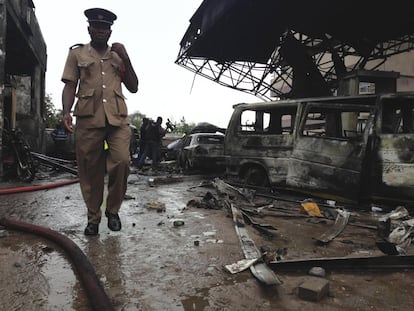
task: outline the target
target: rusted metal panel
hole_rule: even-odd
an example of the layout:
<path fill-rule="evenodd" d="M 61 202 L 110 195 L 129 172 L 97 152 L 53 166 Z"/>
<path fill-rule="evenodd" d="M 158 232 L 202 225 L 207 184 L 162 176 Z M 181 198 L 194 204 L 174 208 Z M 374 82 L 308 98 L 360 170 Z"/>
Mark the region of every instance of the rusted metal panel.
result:
<path fill-rule="evenodd" d="M 376 164 L 374 175 L 374 183 L 376 186 L 374 192 L 375 196 L 390 198 L 398 200 L 410 201 L 414 201 L 414 99 L 414 93 L 403 93 L 401 94 L 391 94 L 381 98 L 376 129 L 377 133 L 376 154 L 375 160 Z"/>
<path fill-rule="evenodd" d="M 334 225 L 318 237 L 315 239 L 319 242 L 325 244 L 329 243 L 332 240 L 341 233 L 347 224 L 350 216 L 350 212 L 344 210 L 338 209 L 337 212 L 337 216 Z"/>
<path fill-rule="evenodd" d="M 249 236 L 248 232 L 245 226 L 244 220 L 241 212 L 230 202 L 231 210 L 232 214 L 236 232 L 238 236 L 245 259 L 256 259 L 262 257 L 261 253 L 257 248 L 253 240 Z M 262 262 L 258 262 L 250 266 L 250 269 L 253 275 L 261 282 L 267 285 L 279 285 L 283 283 L 274 272 L 268 267 L 266 263 Z"/>
<path fill-rule="evenodd" d="M 356 199 L 359 193 L 356 190 L 360 188 L 360 175 L 362 159 L 358 156 L 352 156 L 360 148 L 351 143 L 333 140 L 325 140 L 310 138 L 304 138 L 298 140 L 288 168 L 287 183 L 289 186 L 300 189 L 314 190 L 323 193 L 332 193 L 339 196 Z"/>
<path fill-rule="evenodd" d="M 357 270 L 362 271 L 370 270 L 379 271 L 383 271 L 413 269 L 414 267 L 414 255 L 402 255 L 400 256 L 381 256 L 359 257 L 346 257 L 324 258 L 303 259 L 295 260 L 287 260 L 272 262 L 268 265 L 274 270 L 279 272 L 284 271 L 307 271 L 311 268 L 316 266 L 331 270 L 332 271 L 353 271 Z"/>
<path fill-rule="evenodd" d="M 382 160 L 382 182 L 387 186 L 395 187 L 406 186 L 414 187 L 414 134 L 408 134 L 404 135 L 381 135 L 381 141 L 378 152 L 381 160 Z"/>
<path fill-rule="evenodd" d="M 332 104 L 309 104 L 302 116 L 301 122 L 288 170 L 287 185 L 300 190 L 310 190 L 325 195 L 330 195 L 343 200 L 357 201 L 360 194 L 362 164 L 364 160 L 367 145 L 368 133 L 373 125 L 373 108 L 362 105 L 356 105 L 336 104 L 333 100 Z"/>

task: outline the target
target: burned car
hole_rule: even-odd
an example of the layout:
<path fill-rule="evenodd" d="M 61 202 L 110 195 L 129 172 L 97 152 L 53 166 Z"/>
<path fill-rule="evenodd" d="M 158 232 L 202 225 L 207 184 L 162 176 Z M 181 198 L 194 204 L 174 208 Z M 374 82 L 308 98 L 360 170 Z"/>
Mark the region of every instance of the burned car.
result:
<path fill-rule="evenodd" d="M 206 170 L 217 170 L 224 167 L 224 134 L 220 133 L 194 133 L 184 137 L 182 141 L 182 147 L 178 152 L 178 164 L 186 171 L 195 169 Z"/>
<path fill-rule="evenodd" d="M 175 160 L 180 161 L 179 156 L 183 147 L 184 142 L 187 136 L 192 134 L 199 133 L 225 133 L 226 129 L 217 126 L 210 123 L 204 122 L 199 123 L 193 128 L 184 136 L 167 144 L 167 145 L 164 151 L 164 158 L 167 160 Z"/>
<path fill-rule="evenodd" d="M 164 154 L 164 159 L 168 161 L 171 160 L 178 160 L 178 156 L 183 145 L 184 139 L 186 137 L 182 137 L 171 142 L 165 147 Z"/>

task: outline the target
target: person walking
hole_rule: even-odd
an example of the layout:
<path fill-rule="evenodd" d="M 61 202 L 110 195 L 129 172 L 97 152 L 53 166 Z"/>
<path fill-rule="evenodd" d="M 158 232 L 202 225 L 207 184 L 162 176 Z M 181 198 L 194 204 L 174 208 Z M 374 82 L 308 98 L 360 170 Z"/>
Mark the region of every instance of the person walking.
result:
<path fill-rule="evenodd" d="M 138 153 L 135 163 L 134 161 L 134 166 L 139 168 L 140 160 L 141 159 L 143 154 L 144 154 L 144 150 L 146 145 L 146 134 L 148 127 L 150 123 L 149 121 L 151 121 L 146 117 L 145 116 L 142 120 L 142 123 L 140 127 L 140 135 L 138 147 Z"/>
<path fill-rule="evenodd" d="M 159 115 L 155 122 L 151 121 L 147 128 L 145 136 L 146 145 L 145 143 L 144 151 L 138 163 L 138 168 L 142 168 L 145 162 L 146 157 L 150 154 L 152 161 L 152 168 L 154 172 L 158 169 L 158 165 L 160 161 L 160 153 L 162 137 L 164 137 L 166 133 L 166 129 L 162 128 L 162 123 L 163 119 Z"/>
<path fill-rule="evenodd" d="M 121 231 L 121 222 L 118 214 L 127 188 L 127 180 L 130 170 L 130 159 L 129 146 L 131 133 L 129 126 L 128 111 L 122 91 L 122 82 L 131 93 L 136 93 L 138 89 L 138 79 L 124 45 L 120 43 L 107 44 L 112 32 L 111 27 L 117 18 L 113 12 L 100 8 L 92 8 L 83 11 L 89 24 L 88 29 L 91 40 L 89 44 L 78 44 L 71 47 L 67 57 L 62 77 L 64 84 L 62 95 L 63 111 L 63 119 L 66 129 L 71 133 L 75 132 L 76 155 L 81 192 L 87 208 L 87 216 L 88 222 L 84 231 L 84 235 L 98 235 L 101 218 L 101 206 L 103 201 L 105 173 L 108 173 L 108 190 L 105 214 L 108 219 L 108 228 L 113 231 Z M 71 111 L 76 96 L 77 100 L 73 114 L 76 118 L 76 125 L 73 129 Z M 104 150 L 104 141 L 107 145 L 107 151 Z"/>

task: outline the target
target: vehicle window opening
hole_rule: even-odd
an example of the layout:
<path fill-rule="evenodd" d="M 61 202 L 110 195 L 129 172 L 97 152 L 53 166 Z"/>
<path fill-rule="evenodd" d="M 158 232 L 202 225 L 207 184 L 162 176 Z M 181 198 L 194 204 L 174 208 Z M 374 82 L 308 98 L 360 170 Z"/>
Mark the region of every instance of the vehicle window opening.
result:
<path fill-rule="evenodd" d="M 241 115 L 241 124 L 240 128 L 242 132 L 258 133 L 263 134 L 281 135 L 292 134 L 293 132 L 295 116 L 296 116 L 296 111 L 285 111 L 281 109 L 271 110 L 267 111 L 259 110 L 258 111 L 248 110 L 243 111 Z"/>
<path fill-rule="evenodd" d="M 305 123 L 302 131 L 301 132 L 303 136 L 311 136 L 338 139 L 351 139 L 357 137 L 361 137 L 365 129 L 370 111 L 365 110 L 362 108 L 359 110 L 349 109 L 349 108 L 340 110 L 340 109 L 321 107 L 313 107 L 307 112 Z"/>
<path fill-rule="evenodd" d="M 388 134 L 399 134 L 414 133 L 414 101 L 405 101 L 403 102 L 385 102 L 382 113 L 382 132 Z"/>
<path fill-rule="evenodd" d="M 197 138 L 197 142 L 203 144 L 220 144 L 224 142 L 224 136 L 222 137 L 203 136 L 202 136 L 201 136 Z"/>
<path fill-rule="evenodd" d="M 185 140 L 183 144 L 184 147 L 189 146 L 191 142 L 192 137 L 191 136 L 187 136 L 186 138 L 185 136 Z"/>

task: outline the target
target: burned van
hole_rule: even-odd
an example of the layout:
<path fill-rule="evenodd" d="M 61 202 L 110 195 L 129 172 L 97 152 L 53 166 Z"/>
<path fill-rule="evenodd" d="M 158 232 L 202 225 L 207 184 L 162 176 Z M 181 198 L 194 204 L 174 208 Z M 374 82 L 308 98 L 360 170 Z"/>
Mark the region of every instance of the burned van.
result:
<path fill-rule="evenodd" d="M 233 176 L 238 178 L 247 184 L 261 186 L 267 186 L 268 184 L 280 186 L 285 186 L 288 169 L 293 149 L 295 130 L 299 115 L 298 112 L 301 108 L 300 102 L 292 101 L 285 101 L 283 102 L 271 102 L 248 104 L 239 104 L 234 106 L 234 110 L 226 132 L 224 145 L 226 162 L 226 172 L 229 177 Z"/>
<path fill-rule="evenodd" d="M 225 138 L 226 173 L 230 177 L 236 177 L 244 183 L 259 186 L 269 185 L 273 187 L 297 190 L 318 196 L 344 202 L 380 199 L 414 201 L 414 93 L 398 94 L 315 98 L 235 105 Z"/>

